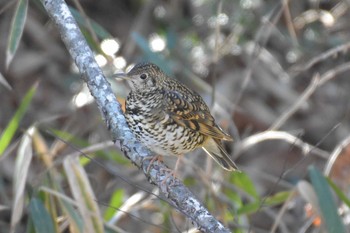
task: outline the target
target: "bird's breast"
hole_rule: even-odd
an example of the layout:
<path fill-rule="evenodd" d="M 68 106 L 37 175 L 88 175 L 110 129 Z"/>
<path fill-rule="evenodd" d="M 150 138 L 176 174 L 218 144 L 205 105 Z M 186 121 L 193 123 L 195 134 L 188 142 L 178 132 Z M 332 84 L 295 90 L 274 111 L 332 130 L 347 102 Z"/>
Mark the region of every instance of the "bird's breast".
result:
<path fill-rule="evenodd" d="M 129 94 L 126 101 L 126 110 L 125 114 L 128 125 L 138 140 L 151 150 L 160 155 L 178 155 L 186 153 L 193 150 L 201 145 L 204 140 L 204 136 L 197 132 L 184 127 L 177 124 L 165 110 L 163 104 L 163 96 L 154 94 L 153 95 L 143 94 L 141 95 Z"/>

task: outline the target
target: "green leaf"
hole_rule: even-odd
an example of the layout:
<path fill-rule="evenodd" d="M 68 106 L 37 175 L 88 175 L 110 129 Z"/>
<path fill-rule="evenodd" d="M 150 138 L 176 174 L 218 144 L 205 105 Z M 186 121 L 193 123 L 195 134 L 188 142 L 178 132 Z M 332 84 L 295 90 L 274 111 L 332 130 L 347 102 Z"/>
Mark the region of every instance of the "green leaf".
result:
<path fill-rule="evenodd" d="M 239 209 L 238 208 L 237 214 L 239 215 L 246 214 L 250 214 L 254 213 L 261 208 L 261 204 L 260 201 L 255 201 L 257 202 L 254 202 L 246 204 Z"/>
<path fill-rule="evenodd" d="M 230 183 L 231 183 L 238 187 L 257 200 L 259 199 L 259 195 L 256 190 L 253 182 L 250 178 L 249 176 L 242 172 L 233 172 L 231 176 L 230 177 Z"/>
<path fill-rule="evenodd" d="M 85 19 L 85 17 L 81 15 L 78 11 L 71 7 L 69 7 L 70 10 L 74 18 L 75 18 L 79 25 L 83 26 L 83 27 L 87 28 L 87 21 L 85 20 L 89 20 L 92 28 L 96 34 L 100 39 L 103 39 L 112 38 L 113 36 L 101 26 L 97 23 L 89 18 L 90 19 Z"/>
<path fill-rule="evenodd" d="M 270 196 L 265 199 L 264 200 L 263 205 L 266 206 L 272 206 L 280 204 L 286 201 L 292 193 L 293 192 L 287 191 L 282 191 L 277 193 L 272 196 Z"/>
<path fill-rule="evenodd" d="M 133 31 L 131 35 L 134 40 L 138 46 L 142 49 L 144 53 L 153 53 L 150 48 L 149 45 L 149 44 L 145 37 L 144 37 L 138 33 Z"/>
<path fill-rule="evenodd" d="M 273 195 L 260 200 L 258 200 L 254 202 L 246 204 L 239 209 L 238 211 L 238 215 L 247 214 L 251 214 L 257 212 L 259 209 L 264 208 L 268 206 L 274 206 L 280 204 L 284 202 L 288 199 L 292 192 L 283 191 Z"/>
<path fill-rule="evenodd" d="M 106 209 L 106 210 L 104 214 L 104 220 L 108 221 L 112 218 L 114 214 L 117 210 L 115 209 L 121 207 L 121 206 L 123 203 L 124 191 L 123 189 L 119 189 L 114 192 L 110 200 L 109 205 L 110 207 Z"/>
<path fill-rule="evenodd" d="M 26 19 L 28 6 L 28 0 L 18 0 L 18 2 L 16 6 L 16 10 L 12 19 L 12 21 L 9 34 L 8 41 L 6 56 L 6 69 L 8 68 L 18 47 L 23 31 Z"/>
<path fill-rule="evenodd" d="M 26 94 L 21 103 L 15 114 L 5 129 L 0 137 L 0 157 L 1 157 L 4 151 L 5 151 L 19 126 L 19 124 L 25 113 L 36 91 L 38 85 L 39 84 L 35 83 Z"/>
<path fill-rule="evenodd" d="M 29 205 L 30 218 L 32 219 L 33 223 L 36 233 L 48 233 L 55 232 L 52 218 L 51 217 L 45 207 L 41 200 L 36 198 L 32 198 Z"/>
<path fill-rule="evenodd" d="M 326 179 L 327 179 L 329 185 L 331 186 L 334 191 L 343 202 L 349 207 L 350 207 L 350 201 L 346 195 L 339 189 L 341 188 L 338 188 L 334 182 L 327 177 Z"/>
<path fill-rule="evenodd" d="M 53 128 L 49 128 L 48 132 L 51 136 L 56 137 L 70 145 L 79 152 L 80 148 L 84 147 L 89 146 L 89 145 L 88 141 L 82 139 L 77 137 L 70 133 L 65 131 L 59 130 Z M 79 160 L 81 165 L 85 166 L 91 162 L 90 158 L 94 158 L 95 156 L 96 155 L 102 158 L 106 158 L 107 159 L 116 161 L 118 164 L 129 165 L 130 165 L 130 161 L 124 157 L 121 153 L 118 153 L 114 151 L 105 152 L 102 150 L 98 151 L 93 152 L 95 153 L 88 153 L 89 158 L 85 157 L 84 155 L 80 156 Z M 79 149 L 78 148 L 74 147 L 79 147 Z"/>
<path fill-rule="evenodd" d="M 89 143 L 85 140 L 79 138 L 68 132 L 51 128 L 49 131 L 50 134 L 57 137 L 65 143 L 66 143 L 75 149 L 76 146 L 80 147 L 84 147 L 89 145 Z M 80 156 L 79 159 L 80 163 L 84 166 L 90 163 L 91 162 L 90 158 L 88 158 L 84 156 Z M 94 155 L 91 155 L 89 154 L 90 157 L 94 157 Z M 77 147 L 77 152 L 79 152 L 79 150 Z"/>
<path fill-rule="evenodd" d="M 80 147 L 87 146 L 89 145 L 87 141 L 77 137 L 69 132 L 56 129 L 52 128 L 51 127 L 48 131 L 52 136 L 57 137 L 61 140 L 67 142 L 72 143 L 75 145 Z"/>
<path fill-rule="evenodd" d="M 52 180 L 49 185 L 54 189 L 48 189 L 45 187 L 41 188 L 43 189 L 38 194 L 38 196 L 43 197 L 40 199 L 44 199 L 49 195 L 55 196 L 55 197 L 62 212 L 61 215 L 65 216 L 69 225 L 70 232 L 75 233 L 83 233 L 84 231 L 84 223 L 81 217 L 77 211 L 75 205 L 74 207 L 74 202 L 69 201 L 70 197 L 67 196 L 63 193 L 65 192 L 60 183 L 54 180 Z"/>
<path fill-rule="evenodd" d="M 73 232 L 83 232 L 83 226 L 84 224 L 82 219 L 72 204 L 68 202 L 63 199 L 60 199 L 60 201 L 64 210 L 67 215 L 68 219 L 70 223 L 70 228 L 75 230 L 71 231 Z"/>
<path fill-rule="evenodd" d="M 225 194 L 234 205 L 237 209 L 242 207 L 243 203 L 243 202 L 240 195 L 236 192 L 234 192 L 230 189 L 225 189 L 224 192 Z"/>
<path fill-rule="evenodd" d="M 345 228 L 341 219 L 337 211 L 337 207 L 334 200 L 330 189 L 326 179 L 313 165 L 309 169 L 309 173 L 312 184 L 315 190 L 316 194 L 318 198 L 318 203 L 327 229 L 329 233 L 345 233 Z"/>
<path fill-rule="evenodd" d="M 100 45 L 100 42 L 95 40 L 94 36 L 92 34 L 89 30 L 85 28 L 81 28 L 81 31 L 84 37 L 88 44 L 94 52 L 101 54 L 103 54 L 103 52 Z"/>
<path fill-rule="evenodd" d="M 130 165 L 130 161 L 122 154 L 120 152 L 112 151 L 108 151 L 108 153 L 104 153 L 102 150 L 102 152 L 104 156 L 103 158 L 104 158 L 115 161 L 117 164 L 126 165 Z"/>

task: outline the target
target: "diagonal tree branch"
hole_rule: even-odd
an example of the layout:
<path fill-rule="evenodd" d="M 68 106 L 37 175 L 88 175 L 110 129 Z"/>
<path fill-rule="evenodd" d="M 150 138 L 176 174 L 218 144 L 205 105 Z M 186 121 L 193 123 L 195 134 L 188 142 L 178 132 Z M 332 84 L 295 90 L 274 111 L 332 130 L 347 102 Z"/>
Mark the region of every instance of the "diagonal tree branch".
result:
<path fill-rule="evenodd" d="M 91 93 L 94 98 L 109 129 L 114 142 L 119 139 L 123 153 L 138 167 L 143 170 L 146 176 L 150 182 L 157 185 L 170 202 L 175 207 L 196 224 L 199 229 L 204 232 L 209 232 L 222 233 L 230 231 L 211 215 L 208 211 L 180 181 L 172 176 L 163 182 L 170 172 L 163 163 L 157 162 L 152 163 L 148 173 L 146 171 L 150 164 L 149 160 L 144 158 L 153 154 L 138 142 L 137 142 L 127 125 L 121 108 L 101 70 L 98 66 L 94 59 L 93 53 L 87 44 L 67 6 L 63 0 L 42 0 L 43 5 L 51 18 L 55 23 L 61 35 L 62 39 L 79 69 L 82 76 L 88 86 Z"/>

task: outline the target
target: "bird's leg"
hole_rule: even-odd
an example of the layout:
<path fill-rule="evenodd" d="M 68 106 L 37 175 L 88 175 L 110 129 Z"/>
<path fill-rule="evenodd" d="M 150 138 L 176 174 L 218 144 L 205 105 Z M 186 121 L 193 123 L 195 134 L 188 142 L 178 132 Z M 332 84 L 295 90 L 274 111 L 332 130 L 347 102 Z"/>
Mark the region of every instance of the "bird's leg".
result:
<path fill-rule="evenodd" d="M 146 173 L 148 174 L 150 170 L 152 164 L 156 161 L 164 162 L 163 161 L 163 157 L 160 155 L 157 155 L 153 156 L 148 156 L 142 159 L 145 160 L 150 160 L 150 162 L 147 168 Z"/>
<path fill-rule="evenodd" d="M 162 184 L 163 186 L 166 182 L 168 178 L 169 180 L 170 176 L 174 176 L 172 177 L 176 178 L 176 174 L 181 160 L 183 155 L 179 155 L 175 165 L 174 170 L 168 169 L 169 168 L 165 169 L 161 169 L 164 170 L 168 170 L 170 171 L 169 174 L 168 173 L 162 182 Z"/>
<path fill-rule="evenodd" d="M 181 155 L 183 154 L 179 155 L 175 165 L 174 172 L 175 174 L 177 172 L 179 165 L 182 159 L 183 155 Z"/>

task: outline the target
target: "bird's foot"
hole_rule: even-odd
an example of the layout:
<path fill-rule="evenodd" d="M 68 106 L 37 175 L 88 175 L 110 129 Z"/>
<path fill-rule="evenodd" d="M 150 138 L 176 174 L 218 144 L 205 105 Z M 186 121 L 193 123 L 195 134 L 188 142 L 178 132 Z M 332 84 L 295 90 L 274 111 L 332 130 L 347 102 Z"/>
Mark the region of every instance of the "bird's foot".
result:
<path fill-rule="evenodd" d="M 146 172 L 148 175 L 152 164 L 157 161 L 163 162 L 163 157 L 161 155 L 157 155 L 155 156 L 148 156 L 143 158 L 143 162 L 145 160 L 150 160 L 150 162 L 146 170 Z"/>
<path fill-rule="evenodd" d="M 165 185 L 167 181 L 170 177 L 177 178 L 176 174 L 176 170 L 174 170 L 167 168 L 163 168 L 160 170 L 165 171 L 169 172 L 168 173 L 165 177 L 161 183 L 161 185 Z M 170 186 L 174 183 L 172 182 L 171 181 Z"/>
<path fill-rule="evenodd" d="M 165 170 L 169 172 L 164 179 L 161 184 L 164 185 L 171 176 L 174 178 L 178 178 L 176 174 L 177 174 L 178 169 L 183 156 L 184 155 L 179 155 L 177 160 L 175 166 L 174 170 L 172 170 L 168 168 L 164 168 L 161 170 Z M 173 183 L 174 182 L 170 183 L 170 186 L 174 185 L 173 184 Z"/>

